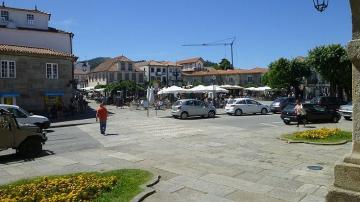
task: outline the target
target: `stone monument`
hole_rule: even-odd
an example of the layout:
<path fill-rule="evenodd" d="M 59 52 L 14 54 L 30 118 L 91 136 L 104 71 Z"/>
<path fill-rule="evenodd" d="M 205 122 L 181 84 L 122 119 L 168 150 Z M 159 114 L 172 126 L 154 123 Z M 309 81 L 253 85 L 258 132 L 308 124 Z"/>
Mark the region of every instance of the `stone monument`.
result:
<path fill-rule="evenodd" d="M 327 202 L 360 202 L 360 0 L 350 0 L 350 2 L 352 13 L 352 19 L 353 29 L 352 40 L 348 46 L 348 53 L 353 64 L 352 71 L 352 88 L 353 110 L 353 143 L 352 153 L 346 156 L 343 161 L 335 166 L 335 181 L 333 186 L 326 197 Z"/>

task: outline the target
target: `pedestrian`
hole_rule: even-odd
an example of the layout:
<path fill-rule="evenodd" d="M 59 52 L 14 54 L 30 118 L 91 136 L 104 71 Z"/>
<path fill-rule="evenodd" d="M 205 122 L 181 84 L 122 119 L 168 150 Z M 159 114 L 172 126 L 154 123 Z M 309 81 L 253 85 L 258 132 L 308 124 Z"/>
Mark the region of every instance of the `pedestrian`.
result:
<path fill-rule="evenodd" d="M 298 100 L 297 99 L 296 104 L 294 109 L 297 117 L 297 127 L 299 127 L 299 125 L 302 121 L 303 123 L 305 128 L 305 117 L 306 113 L 300 100 Z"/>
<path fill-rule="evenodd" d="M 96 111 L 96 122 L 100 121 L 100 131 L 102 135 L 105 135 L 106 128 L 106 124 L 108 115 L 108 110 L 104 107 L 105 103 L 103 102 L 102 102 L 99 107 Z"/>

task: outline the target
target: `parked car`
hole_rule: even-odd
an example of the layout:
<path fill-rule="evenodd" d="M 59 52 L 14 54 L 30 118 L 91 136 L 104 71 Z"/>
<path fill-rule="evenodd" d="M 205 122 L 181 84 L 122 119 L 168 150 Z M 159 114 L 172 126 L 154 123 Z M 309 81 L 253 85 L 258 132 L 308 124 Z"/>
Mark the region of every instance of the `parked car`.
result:
<path fill-rule="evenodd" d="M 338 110 L 340 106 L 341 103 L 339 99 L 335 97 L 324 96 L 320 96 L 318 97 L 314 97 L 310 102 L 310 103 L 319 105 L 327 108 L 328 109 L 334 109 Z"/>
<path fill-rule="evenodd" d="M 303 104 L 303 108 L 305 109 L 306 113 L 305 118 L 304 118 L 306 122 L 332 122 L 337 123 L 341 118 L 341 116 L 336 110 L 332 109 L 328 109 L 325 107 L 314 104 Z M 297 119 L 296 114 L 294 108 L 295 108 L 295 104 L 288 104 L 283 110 L 281 115 L 281 119 L 285 122 L 284 123 L 288 125 L 292 122 L 297 122 Z"/>
<path fill-rule="evenodd" d="M 173 117 L 180 117 L 181 119 L 185 119 L 191 116 L 197 116 L 213 118 L 216 114 L 216 108 L 213 106 L 206 103 L 205 102 L 193 99 L 184 99 L 176 101 L 172 107 L 171 113 Z"/>
<path fill-rule="evenodd" d="M 0 109 L 3 109 L 8 111 L 14 114 L 18 123 L 23 124 L 32 124 L 37 126 L 41 128 L 42 129 L 46 129 L 50 127 L 50 122 L 48 118 L 43 116 L 37 115 L 30 113 L 18 106 L 14 105 L 10 105 L 0 104 Z"/>
<path fill-rule="evenodd" d="M 246 98 L 238 98 L 231 100 L 227 103 L 225 107 L 225 111 L 226 113 L 234 115 L 239 116 L 243 114 L 255 114 L 257 113 L 266 114 L 271 111 L 270 110 L 269 106 L 265 105 L 262 104 L 252 99 Z"/>
<path fill-rule="evenodd" d="M 291 103 L 295 103 L 296 101 L 295 97 L 280 97 L 273 101 L 271 105 L 270 104 L 270 108 L 271 112 L 275 113 L 280 112 L 285 108 L 287 104 Z"/>
<path fill-rule="evenodd" d="M 352 118 L 353 107 L 352 102 L 349 102 L 349 103 L 345 105 L 341 105 L 339 111 L 340 114 L 347 120 L 353 119 Z"/>
<path fill-rule="evenodd" d="M 0 109 L 0 151 L 10 149 L 15 149 L 21 155 L 26 157 L 30 157 L 35 156 L 40 154 L 42 150 L 42 146 L 47 140 L 46 134 L 39 127 L 32 125 L 26 125 L 28 124 L 23 125 L 19 124 L 13 114 L 3 109 Z"/>

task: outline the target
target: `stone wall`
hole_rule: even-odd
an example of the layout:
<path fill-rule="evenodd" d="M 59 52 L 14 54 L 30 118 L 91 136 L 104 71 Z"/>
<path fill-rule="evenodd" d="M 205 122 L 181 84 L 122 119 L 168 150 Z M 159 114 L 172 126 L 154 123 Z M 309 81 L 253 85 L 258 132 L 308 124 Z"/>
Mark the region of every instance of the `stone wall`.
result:
<path fill-rule="evenodd" d="M 63 92 L 64 94 L 62 99 L 64 106 L 68 106 L 72 95 L 72 88 L 69 82 L 72 78 L 72 62 L 70 59 L 52 58 L 25 56 L 6 55 L 0 54 L 0 60 L 11 60 L 16 62 L 16 79 L 0 79 L 0 92 L 16 92 L 20 94 L 16 99 L 18 105 L 30 111 L 43 111 L 45 106 L 44 99 L 44 92 Z M 46 79 L 46 63 L 58 63 L 58 79 Z"/>

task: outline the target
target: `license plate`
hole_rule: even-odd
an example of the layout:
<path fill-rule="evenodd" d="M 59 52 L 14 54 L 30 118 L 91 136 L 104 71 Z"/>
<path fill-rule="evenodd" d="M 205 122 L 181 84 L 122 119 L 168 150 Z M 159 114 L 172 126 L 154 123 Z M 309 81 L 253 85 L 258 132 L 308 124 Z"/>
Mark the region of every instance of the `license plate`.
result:
<path fill-rule="evenodd" d="M 289 121 L 290 121 L 290 118 L 284 118 L 284 120 Z"/>

